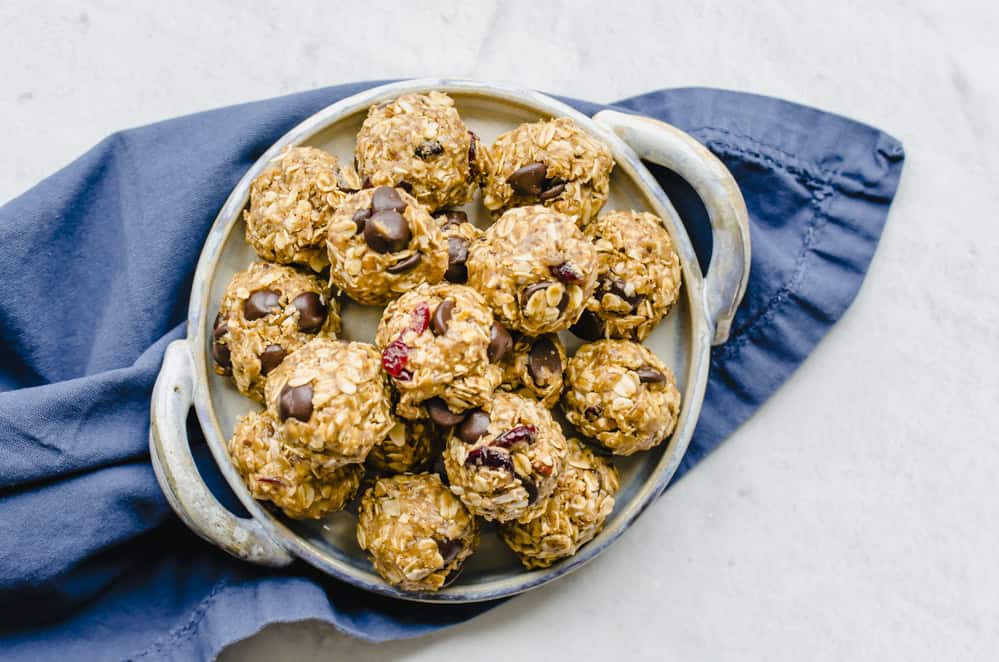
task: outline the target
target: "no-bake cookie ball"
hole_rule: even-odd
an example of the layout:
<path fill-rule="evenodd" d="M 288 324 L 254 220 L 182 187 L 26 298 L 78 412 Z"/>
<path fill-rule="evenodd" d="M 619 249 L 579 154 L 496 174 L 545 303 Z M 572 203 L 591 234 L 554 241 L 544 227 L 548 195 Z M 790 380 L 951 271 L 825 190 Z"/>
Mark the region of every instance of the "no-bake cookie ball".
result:
<path fill-rule="evenodd" d="M 596 285 L 596 249 L 568 217 L 542 206 L 513 208 L 502 215 L 484 234 L 482 239 L 471 244 L 467 261 L 468 283 L 483 294 L 499 322 L 509 329 L 535 336 L 564 330 L 576 321 Z"/>
<path fill-rule="evenodd" d="M 654 447 L 673 433 L 680 410 L 681 397 L 673 374 L 667 366 L 647 348 L 634 342 L 622 340 L 603 340 L 583 345 L 569 361 L 567 369 L 567 385 L 563 400 L 563 408 L 568 419 L 583 434 L 594 439 L 601 445 L 616 455 L 628 455 Z"/>
<path fill-rule="evenodd" d="M 618 471 L 608 459 L 597 455 L 574 439 L 568 439 L 569 451 L 565 466 L 550 498 L 546 500 L 543 512 L 528 523 L 513 522 L 500 526 L 501 537 L 518 556 L 525 567 L 531 569 L 548 567 L 558 560 L 571 556 L 599 533 L 614 507 L 614 496 L 619 488 Z"/>
<path fill-rule="evenodd" d="M 425 470 L 429 465 L 437 437 L 434 427 L 429 421 L 410 421 L 400 420 L 389 432 L 385 439 L 373 447 L 366 458 L 366 466 L 371 471 L 384 474 L 397 474 Z"/>
<path fill-rule="evenodd" d="M 445 586 L 457 577 L 466 558 L 472 554 L 478 542 L 478 529 L 475 519 L 441 481 L 439 475 L 419 474 L 380 478 L 363 495 L 358 515 L 357 539 L 360 547 L 368 552 L 376 571 L 389 583 L 407 591 L 435 591 Z"/>
<path fill-rule="evenodd" d="M 395 411 L 404 418 L 415 419 L 430 417 L 435 423 L 445 423 L 451 417 L 485 402 L 500 383 L 501 369 L 489 359 L 493 317 L 480 294 L 466 286 L 442 283 L 437 285 L 425 285 L 400 297 L 385 309 L 376 333 L 376 343 L 382 351 L 381 359 L 384 370 L 390 377 L 400 397 Z"/>
<path fill-rule="evenodd" d="M 441 281 L 448 266 L 448 250 L 447 243 L 437 224 L 423 205 L 405 191 L 384 186 L 355 193 L 339 206 L 328 227 L 327 245 L 329 256 L 331 285 L 362 304 L 381 305 L 425 282 L 434 283 Z"/>
<path fill-rule="evenodd" d="M 392 101 L 371 107 L 357 137 L 355 152 L 355 161 L 360 175 L 372 184 L 404 188 L 430 209 L 462 205 L 471 199 L 480 177 L 480 168 L 476 157 L 481 151 L 477 137 L 469 131 L 459 116 L 451 97 L 441 92 L 432 92 L 424 94 L 407 94 Z"/>
<path fill-rule="evenodd" d="M 444 275 L 446 281 L 457 284 L 467 283 L 468 275 L 466 264 L 468 256 L 468 250 L 471 243 L 482 236 L 482 232 L 469 221 L 465 212 L 449 210 L 436 216 L 435 217 L 447 241 L 448 249 L 448 268 Z"/>
<path fill-rule="evenodd" d="M 239 391 L 263 403 L 265 377 L 289 355 L 311 339 L 320 336 L 334 336 L 340 332 L 341 317 L 337 301 L 328 297 L 326 286 L 315 277 L 291 267 L 267 263 L 255 263 L 233 276 L 224 293 L 214 326 L 212 352 L 218 374 L 232 375 Z"/>
<path fill-rule="evenodd" d="M 643 341 L 678 299 L 681 282 L 680 261 L 672 241 L 658 217 L 650 213 L 630 211 L 611 211 L 583 228 L 584 234 L 593 241 L 597 254 L 598 273 L 596 289 L 586 304 L 586 308 L 571 330 L 578 336 L 587 340 L 603 338 L 619 338 Z"/>
<path fill-rule="evenodd" d="M 319 272 L 327 265 L 326 230 L 335 209 L 349 193 L 361 189 L 361 180 L 351 166 L 341 165 L 335 156 L 313 147 L 290 147 L 262 172 L 251 184 L 249 209 L 244 212 L 246 227 L 246 240 L 263 259 L 280 263 L 302 263 Z"/>
<path fill-rule="evenodd" d="M 541 204 L 565 215 L 581 225 L 595 217 L 607 199 L 611 171 L 614 164 L 609 148 L 600 141 L 577 127 L 571 119 L 563 118 L 524 124 L 498 137 L 488 151 L 483 203 L 491 212 L 500 213 L 512 207 Z"/>
<path fill-rule="evenodd" d="M 552 417 L 550 411 L 535 400 L 508 393 L 498 392 L 480 409 L 467 413 L 463 420 L 452 428 L 445 447 L 444 464 L 451 488 L 473 514 L 501 522 L 514 520 L 529 521 L 544 509 L 544 500 L 553 492 L 567 454 L 567 443 L 559 426 Z"/>
<path fill-rule="evenodd" d="M 281 424 L 269 412 L 254 412 L 240 418 L 228 446 L 229 453 L 237 470 L 243 478 L 254 499 L 271 501 L 288 516 L 297 519 L 314 519 L 339 510 L 353 497 L 359 487 L 363 472 L 361 465 L 328 466 L 323 456 L 315 455 L 304 448 L 286 442 Z"/>
<path fill-rule="evenodd" d="M 383 440 L 395 424 L 391 411 L 390 391 L 381 367 L 378 349 L 366 343 L 314 339 L 286 358 L 284 362 L 269 375 L 265 389 L 267 406 L 272 415 L 282 422 L 288 442 L 328 456 L 333 464 L 362 463 L 373 446 Z"/>
<path fill-rule="evenodd" d="M 536 338 L 518 334 L 510 353 L 500 364 L 503 371 L 501 389 L 537 399 L 547 408 L 551 409 L 559 401 L 564 383 L 563 377 L 566 360 L 566 352 L 563 344 L 556 334 L 546 334 Z"/>

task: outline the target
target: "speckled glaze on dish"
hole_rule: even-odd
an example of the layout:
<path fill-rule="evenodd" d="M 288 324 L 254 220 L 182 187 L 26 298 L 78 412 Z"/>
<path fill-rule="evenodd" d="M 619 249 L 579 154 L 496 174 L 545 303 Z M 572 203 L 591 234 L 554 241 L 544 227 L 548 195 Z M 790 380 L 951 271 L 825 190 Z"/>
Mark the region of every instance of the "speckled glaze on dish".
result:
<path fill-rule="evenodd" d="M 472 81 L 429 79 L 384 85 L 342 100 L 313 115 L 283 136 L 251 167 L 227 199 L 206 239 L 192 286 L 187 337 L 169 345 L 152 397 L 150 443 L 153 467 L 169 502 L 184 522 L 199 535 L 240 559 L 280 567 L 298 558 L 339 579 L 366 590 L 403 599 L 428 602 L 474 602 L 510 596 L 550 582 L 582 566 L 608 548 L 667 486 L 684 454 L 697 421 L 706 385 L 711 345 L 724 342 L 748 278 L 750 245 L 746 209 L 736 184 L 721 162 L 691 137 L 670 126 L 648 118 L 605 110 L 590 118 L 541 93 Z M 684 399 L 676 430 L 668 442 L 649 452 L 615 460 L 621 472 L 621 490 L 604 530 L 574 556 L 543 570 L 526 571 L 487 525 L 481 543 L 454 584 L 436 593 L 406 593 L 391 587 L 376 574 L 355 539 L 356 516 L 348 510 L 318 521 L 292 521 L 251 497 L 227 455 L 226 444 L 238 416 L 258 406 L 213 372 L 210 351 L 212 321 L 220 295 L 231 275 L 254 259 L 253 252 L 244 240 L 243 212 L 251 182 L 286 145 L 303 144 L 322 148 L 350 161 L 354 138 L 369 106 L 405 93 L 433 90 L 450 93 L 466 123 L 487 143 L 517 124 L 546 117 L 567 116 L 610 146 L 617 165 L 612 176 L 610 197 L 604 209 L 648 209 L 663 219 L 681 257 L 684 285 L 678 304 L 644 343 L 673 368 Z M 662 164 L 686 179 L 703 200 L 713 227 L 713 252 L 707 278 L 702 276 L 690 240 L 673 206 L 640 159 Z M 193 405 L 220 471 L 252 517 L 240 518 L 227 511 L 210 493 L 197 472 L 186 437 L 186 416 Z M 382 309 L 347 303 L 344 307 L 344 337 L 371 341 Z M 489 220 L 478 199 L 465 208 L 476 225 L 485 226 Z M 578 339 L 562 334 L 570 353 L 579 345 Z"/>

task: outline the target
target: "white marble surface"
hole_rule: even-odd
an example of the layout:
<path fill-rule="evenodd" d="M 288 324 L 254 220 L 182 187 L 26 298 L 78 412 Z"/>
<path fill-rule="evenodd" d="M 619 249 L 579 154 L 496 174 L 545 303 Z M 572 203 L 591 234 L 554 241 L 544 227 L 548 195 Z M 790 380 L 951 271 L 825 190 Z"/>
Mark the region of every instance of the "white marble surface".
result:
<path fill-rule="evenodd" d="M 0 201 L 14 196 L 115 129 L 225 104 L 358 79 L 442 74 L 510 82 L 604 102 L 657 87 L 711 85 L 778 95 L 849 115 L 887 129 L 904 141 L 908 156 L 901 189 L 867 282 L 844 319 L 771 402 L 656 506 L 605 557 L 564 581 L 519 598 L 470 623 L 422 640 L 377 646 L 354 641 L 316 624 L 276 626 L 228 651 L 227 660 L 303 659 L 406 660 L 682 659 L 687 660 L 994 659 L 999 649 L 999 327 L 999 134 L 999 11 L 995 2 L 811 2 L 760 0 L 751 3 L 569 2 L 427 2 L 404 10 L 370 2 L 331 3 L 107 2 L 0 3 L 0 109 L 7 156 L 0 172 Z"/>

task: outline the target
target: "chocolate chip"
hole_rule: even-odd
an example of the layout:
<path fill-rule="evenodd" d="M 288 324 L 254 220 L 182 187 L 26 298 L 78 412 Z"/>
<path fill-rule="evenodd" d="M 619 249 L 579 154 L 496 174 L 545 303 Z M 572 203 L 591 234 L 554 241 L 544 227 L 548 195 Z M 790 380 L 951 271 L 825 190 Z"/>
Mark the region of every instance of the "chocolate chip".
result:
<path fill-rule="evenodd" d="M 477 157 L 477 151 L 478 137 L 473 131 L 468 131 L 470 138 L 470 142 L 468 151 L 469 171 L 469 179 L 473 180 L 477 178 L 480 172 L 476 161 Z"/>
<path fill-rule="evenodd" d="M 314 292 L 306 292 L 297 296 L 292 302 L 299 313 L 298 327 L 300 331 L 311 334 L 318 333 L 326 321 L 328 312 L 327 307 L 323 303 L 320 295 Z"/>
<path fill-rule="evenodd" d="M 584 416 L 588 419 L 595 419 L 602 415 L 602 407 L 599 405 L 593 405 L 587 407 L 584 411 Z"/>
<path fill-rule="evenodd" d="M 528 361 L 528 372 L 536 385 L 543 386 L 547 385 L 553 375 L 562 373 L 562 362 L 556 346 L 548 337 L 542 337 L 536 341 L 529 352 Z"/>
<path fill-rule="evenodd" d="M 459 554 L 463 548 L 461 541 L 457 540 L 450 539 L 446 540 L 435 540 L 440 554 L 444 561 L 445 566 L 449 565 Z"/>
<path fill-rule="evenodd" d="M 507 183 L 519 193 L 524 195 L 537 196 L 541 194 L 544 186 L 546 175 L 546 167 L 544 163 L 539 162 L 535 162 L 524 166 L 514 171 L 507 179 Z"/>
<path fill-rule="evenodd" d="M 565 187 L 565 183 L 558 183 L 547 188 L 539 194 L 539 200 L 545 201 L 553 199 L 559 196 L 564 191 Z"/>
<path fill-rule="evenodd" d="M 444 146 L 437 140 L 429 140 L 419 145 L 415 150 L 416 156 L 424 160 L 431 158 L 444 152 Z"/>
<path fill-rule="evenodd" d="M 260 354 L 259 358 L 261 365 L 261 375 L 267 375 L 282 362 L 286 355 L 284 348 L 278 344 L 271 344 L 266 347 L 264 351 Z"/>
<path fill-rule="evenodd" d="M 375 212 L 367 221 L 364 230 L 364 237 L 367 244 L 374 251 L 380 253 L 396 252 L 406 248 L 411 238 L 411 233 L 407 220 L 397 211 L 388 209 Z"/>
<path fill-rule="evenodd" d="M 470 452 L 465 461 L 465 465 L 471 465 L 484 466 L 494 468 L 502 468 L 514 474 L 514 469 L 510 455 L 507 452 L 489 447 L 482 447 L 474 450 Z"/>
<path fill-rule="evenodd" d="M 282 421 L 292 418 L 305 422 L 309 420 L 313 411 L 312 399 L 313 391 L 311 384 L 305 384 L 298 386 L 285 385 L 280 392 L 278 402 L 278 410 L 279 416 Z"/>
<path fill-rule="evenodd" d="M 373 187 L 373 183 L 369 176 L 365 176 L 362 182 L 362 188 L 365 189 L 369 189 Z"/>
<path fill-rule="evenodd" d="M 402 259 L 386 268 L 387 273 L 395 274 L 404 273 L 413 269 L 420 263 L 422 256 L 420 253 L 415 253 Z"/>
<path fill-rule="evenodd" d="M 223 373 L 227 375 L 231 375 L 231 353 L 227 344 L 221 342 L 221 339 L 227 334 L 228 330 L 227 324 L 222 317 L 220 311 L 215 318 L 213 332 L 212 336 L 213 340 L 211 350 L 213 358 L 218 366 L 223 369 Z"/>
<path fill-rule="evenodd" d="M 435 424 L 442 427 L 452 427 L 462 422 L 466 418 L 464 413 L 459 414 L 453 413 L 441 397 L 435 397 L 425 401 L 423 404 L 426 409 L 431 420 Z"/>
<path fill-rule="evenodd" d="M 560 314 L 564 313 L 567 307 L 570 300 L 568 289 L 565 289 L 557 307 Z"/>
<path fill-rule="evenodd" d="M 468 218 L 466 212 L 458 210 L 447 210 L 435 216 L 438 220 L 443 219 L 442 228 L 447 228 L 463 224 L 468 222 Z"/>
<path fill-rule="evenodd" d="M 250 321 L 262 318 L 279 309 L 280 305 L 280 293 L 272 290 L 263 289 L 253 292 L 243 304 L 244 316 L 246 320 Z"/>
<path fill-rule="evenodd" d="M 490 335 L 490 342 L 487 351 L 488 358 L 491 363 L 497 363 L 503 360 L 511 351 L 513 347 L 513 340 L 511 334 L 500 324 L 494 321 L 491 328 Z"/>
<path fill-rule="evenodd" d="M 468 275 L 466 263 L 468 256 L 468 243 L 464 238 L 453 236 L 448 238 L 448 268 L 443 277 L 449 282 L 458 284 L 467 282 Z"/>
<path fill-rule="evenodd" d="M 412 184 L 405 180 L 401 180 L 395 185 L 399 188 L 402 189 L 408 193 L 412 193 L 412 188 L 413 188 Z"/>
<path fill-rule="evenodd" d="M 633 311 L 642 298 L 642 295 L 629 295 L 627 292 L 627 284 L 619 278 L 605 279 L 601 281 L 601 287 L 611 293 L 625 301 L 631 305 Z"/>
<path fill-rule="evenodd" d="M 536 503 L 538 496 L 538 490 L 536 484 L 528 477 L 518 475 L 522 485 L 528 494 L 528 504 L 530 505 Z"/>
<path fill-rule="evenodd" d="M 475 410 L 467 415 L 463 423 L 457 428 L 455 432 L 462 441 L 469 444 L 473 444 L 482 436 L 486 433 L 490 420 L 490 416 L 481 410 Z"/>
<path fill-rule="evenodd" d="M 397 192 L 392 187 L 384 186 L 379 186 L 373 192 L 371 208 L 372 212 L 377 212 L 391 210 L 398 212 L 402 212 L 406 207 L 406 203 Z"/>
<path fill-rule="evenodd" d="M 431 322 L 431 328 L 434 334 L 440 336 L 445 335 L 447 332 L 455 304 L 452 299 L 446 299 L 438 305 L 433 314 Z"/>
<path fill-rule="evenodd" d="M 217 340 L 227 333 L 228 330 L 227 323 L 223 320 L 221 310 L 215 318 L 213 325 L 213 339 Z"/>
<path fill-rule="evenodd" d="M 590 310 L 584 310 L 575 324 L 570 327 L 570 331 L 579 338 L 590 341 L 595 341 L 601 339 L 604 334 L 604 326 L 603 322 L 597 314 Z"/>
<path fill-rule="evenodd" d="M 364 230 L 367 219 L 371 216 L 371 209 L 360 209 L 353 214 L 352 219 L 355 222 L 356 226 L 355 234 L 361 234 Z"/>
<path fill-rule="evenodd" d="M 652 367 L 644 366 L 635 371 L 638 375 L 641 383 L 662 383 L 667 381 L 667 376 Z"/>

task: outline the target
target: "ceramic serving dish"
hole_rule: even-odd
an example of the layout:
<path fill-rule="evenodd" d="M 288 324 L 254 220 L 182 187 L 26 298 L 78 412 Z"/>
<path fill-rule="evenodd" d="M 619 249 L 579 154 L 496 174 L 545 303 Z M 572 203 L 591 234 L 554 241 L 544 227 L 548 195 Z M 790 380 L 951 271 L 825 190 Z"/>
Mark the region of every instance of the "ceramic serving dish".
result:
<path fill-rule="evenodd" d="M 401 82 L 374 88 L 326 107 L 291 130 L 262 155 L 231 192 L 207 237 L 192 285 L 186 339 L 173 342 L 166 352 L 152 398 L 150 441 L 152 462 L 163 491 L 180 518 L 200 536 L 246 562 L 283 567 L 298 558 L 339 579 L 369 591 L 405 599 L 432 602 L 473 602 L 513 595 L 557 579 L 587 563 L 609 547 L 666 487 L 684 454 L 698 418 L 708 374 L 710 347 L 725 341 L 748 278 L 750 246 L 746 208 L 735 181 L 722 163 L 690 136 L 657 120 L 605 110 L 590 118 L 544 94 L 480 82 L 436 79 Z M 390 586 L 376 574 L 355 539 L 356 517 L 350 508 L 319 521 L 294 521 L 251 497 L 227 455 L 226 444 L 238 416 L 259 406 L 239 394 L 231 383 L 214 373 L 210 350 L 213 319 L 224 288 L 232 275 L 256 258 L 244 239 L 243 212 L 252 180 L 288 145 L 306 144 L 327 150 L 350 162 L 355 136 L 370 106 L 405 93 L 438 90 L 451 94 L 464 121 L 488 145 L 499 134 L 521 123 L 554 116 L 566 116 L 610 146 L 615 160 L 610 197 L 604 208 L 649 210 L 663 219 L 681 257 L 684 283 L 678 304 L 645 342 L 674 370 L 684 400 L 675 433 L 655 450 L 615 460 L 621 472 L 621 490 L 603 531 L 574 556 L 543 570 L 525 571 L 488 524 L 484 527 L 481 544 L 455 583 L 435 593 L 405 593 Z M 706 278 L 701 272 L 690 240 L 671 202 L 640 160 L 644 159 L 667 167 L 685 179 L 702 198 L 713 229 L 713 252 Z M 234 516 L 213 497 L 197 471 L 188 443 L 185 421 L 192 405 L 223 476 L 252 517 Z M 344 303 L 344 337 L 372 342 L 381 310 Z M 464 209 L 482 227 L 490 222 L 478 199 Z M 579 342 L 562 334 L 571 352 Z"/>

